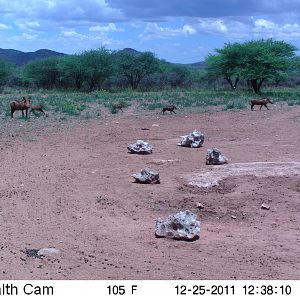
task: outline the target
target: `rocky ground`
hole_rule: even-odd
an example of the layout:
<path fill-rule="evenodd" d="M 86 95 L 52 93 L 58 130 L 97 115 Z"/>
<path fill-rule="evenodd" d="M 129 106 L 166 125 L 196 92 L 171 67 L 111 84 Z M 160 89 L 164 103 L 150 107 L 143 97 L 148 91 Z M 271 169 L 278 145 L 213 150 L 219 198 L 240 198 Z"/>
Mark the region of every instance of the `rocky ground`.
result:
<path fill-rule="evenodd" d="M 205 166 L 206 148 L 217 147 L 229 158 L 229 164 L 263 162 L 281 162 L 283 167 L 290 162 L 300 162 L 300 108 L 277 104 L 268 111 L 264 110 L 221 111 L 187 114 L 179 109 L 177 115 L 162 115 L 151 112 L 136 113 L 128 110 L 115 116 L 102 116 L 98 119 L 82 121 L 57 120 L 50 117 L 32 118 L 28 121 L 1 119 L 0 138 L 0 226 L 1 230 L 0 247 L 0 279 L 300 279 L 300 196 L 300 174 L 282 172 L 276 168 L 265 176 L 257 176 L 253 173 L 232 174 L 221 179 L 218 186 L 204 188 L 189 184 L 188 176 L 214 171 L 215 166 Z M 155 219 L 163 218 L 183 210 L 189 210 L 196 214 L 201 223 L 200 239 L 191 242 L 154 237 Z M 196 149 L 183 148 L 176 145 L 180 137 L 195 129 L 199 130 L 205 134 L 204 147 Z M 160 173 L 160 184 L 146 185 L 135 183 L 131 175 L 146 167 Z M 127 153 L 127 146 L 139 139 L 149 141 L 154 147 L 153 154 L 141 156 Z M 43 256 L 26 250 L 38 249 L 52 246 L 61 252 Z M 197 209 L 199 201 L 204 208 Z M 266 205 L 270 209 L 263 209 L 262 204 Z"/>

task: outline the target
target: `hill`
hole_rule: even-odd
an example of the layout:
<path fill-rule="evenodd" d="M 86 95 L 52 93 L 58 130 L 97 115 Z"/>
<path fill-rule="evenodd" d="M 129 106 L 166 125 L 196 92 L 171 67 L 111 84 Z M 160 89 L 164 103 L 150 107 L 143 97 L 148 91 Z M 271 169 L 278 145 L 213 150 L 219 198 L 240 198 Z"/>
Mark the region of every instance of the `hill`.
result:
<path fill-rule="evenodd" d="M 26 64 L 34 60 L 44 59 L 55 56 L 61 56 L 65 55 L 65 54 L 50 50 L 46 49 L 41 49 L 34 52 L 23 52 L 18 50 L 10 49 L 1 49 L 0 47 L 0 59 L 2 59 L 18 66 L 21 66 Z"/>

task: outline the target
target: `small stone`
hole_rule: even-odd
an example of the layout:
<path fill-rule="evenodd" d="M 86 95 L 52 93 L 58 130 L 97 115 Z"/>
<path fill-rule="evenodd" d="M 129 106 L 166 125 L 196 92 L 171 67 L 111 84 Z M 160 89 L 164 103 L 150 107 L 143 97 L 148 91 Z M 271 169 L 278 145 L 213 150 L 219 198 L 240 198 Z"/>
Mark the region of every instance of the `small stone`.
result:
<path fill-rule="evenodd" d="M 236 216 L 234 215 L 231 216 L 232 219 L 236 219 Z"/>
<path fill-rule="evenodd" d="M 174 215 L 170 215 L 166 220 L 157 219 L 155 229 L 155 237 L 164 237 L 181 240 L 186 240 L 191 241 L 198 237 L 200 230 L 200 221 L 198 221 L 196 215 L 189 211 L 182 211 Z"/>
<path fill-rule="evenodd" d="M 137 140 L 137 142 L 133 144 L 130 144 L 127 148 L 130 153 L 135 154 L 151 154 L 153 150 L 153 146 L 148 143 L 143 141 L 144 140 Z"/>
<path fill-rule="evenodd" d="M 203 209 L 204 207 L 204 205 L 203 204 L 199 202 L 197 205 L 198 210 L 199 209 Z"/>
<path fill-rule="evenodd" d="M 261 206 L 261 209 L 269 210 L 270 208 L 271 207 L 266 204 L 264 202 Z"/>
<path fill-rule="evenodd" d="M 159 127 L 159 124 L 152 124 L 152 127 Z"/>
<path fill-rule="evenodd" d="M 159 174 L 157 172 L 146 169 L 142 169 L 140 173 L 133 174 L 132 177 L 134 177 L 136 182 L 141 183 L 156 184 L 160 183 Z"/>
<path fill-rule="evenodd" d="M 181 136 L 181 141 L 176 145 L 180 146 L 194 148 L 198 148 L 202 146 L 204 142 L 204 134 L 199 131 L 195 130 L 194 131 L 185 136 Z"/>
<path fill-rule="evenodd" d="M 214 149 L 207 149 L 206 162 L 207 165 L 214 165 L 227 164 L 228 162 L 228 158 L 222 154 L 220 150 L 216 148 L 212 148 Z"/>

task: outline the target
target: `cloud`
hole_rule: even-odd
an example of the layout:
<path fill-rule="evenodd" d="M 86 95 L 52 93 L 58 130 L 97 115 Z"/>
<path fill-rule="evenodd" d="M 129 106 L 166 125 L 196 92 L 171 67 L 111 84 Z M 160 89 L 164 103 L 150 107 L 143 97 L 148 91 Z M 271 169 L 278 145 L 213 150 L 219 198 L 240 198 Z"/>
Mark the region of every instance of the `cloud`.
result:
<path fill-rule="evenodd" d="M 300 11 L 300 0 L 260 0 L 259 3 L 255 0 L 242 1 L 232 0 L 200 0 L 202 1 L 194 0 L 163 0 L 108 0 L 107 1 L 111 8 L 119 9 L 125 17 L 131 19 L 133 18 L 146 21 L 153 20 L 160 20 L 162 21 L 170 17 L 192 17 L 211 18 L 235 16 L 250 16 L 263 15 L 267 13 L 275 15 L 284 13 L 285 12 Z"/>
<path fill-rule="evenodd" d="M 0 30 L 7 30 L 11 28 L 5 24 L 0 23 Z"/>
<path fill-rule="evenodd" d="M 148 39 L 163 38 L 167 38 L 179 36 L 184 36 L 191 35 L 196 33 L 196 30 L 190 25 L 184 25 L 183 27 L 179 28 L 162 27 L 160 26 L 156 23 L 147 23 L 143 33 L 139 35 L 141 38 Z"/>
<path fill-rule="evenodd" d="M 292 24 L 287 23 L 285 24 L 280 24 L 264 19 L 257 19 L 256 21 L 255 19 L 253 31 L 255 37 L 260 38 L 264 37 L 265 38 L 272 38 L 289 40 L 296 39 L 300 37 L 300 25 L 296 23 Z"/>
<path fill-rule="evenodd" d="M 114 23 L 110 23 L 106 26 L 101 26 L 99 25 L 90 27 L 89 30 L 89 31 L 94 32 L 111 32 L 124 31 L 121 29 L 117 28 L 115 24 Z"/>

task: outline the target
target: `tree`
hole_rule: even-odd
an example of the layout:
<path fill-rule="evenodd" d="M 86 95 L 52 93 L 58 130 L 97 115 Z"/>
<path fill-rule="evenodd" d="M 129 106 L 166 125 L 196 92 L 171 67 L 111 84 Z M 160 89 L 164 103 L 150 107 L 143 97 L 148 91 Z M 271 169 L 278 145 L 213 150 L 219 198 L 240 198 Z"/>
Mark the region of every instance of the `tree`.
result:
<path fill-rule="evenodd" d="M 211 76 L 222 77 L 230 84 L 231 88 L 235 90 L 240 77 L 240 71 L 238 67 L 241 53 L 241 45 L 237 43 L 233 44 L 225 44 L 224 49 L 216 49 L 217 55 L 209 55 L 205 62 L 208 66 L 208 75 Z"/>
<path fill-rule="evenodd" d="M 242 44 L 238 43 L 230 44 L 225 44 L 225 48 L 215 50 L 219 54 L 208 57 L 207 62 L 212 73 L 219 76 L 224 76 L 233 88 L 236 88 L 236 84 L 240 77 L 249 82 L 255 93 L 259 93 L 263 82 L 267 80 L 277 80 L 284 77 L 289 68 L 292 58 L 294 57 L 296 48 L 294 46 L 282 41 L 276 41 L 269 39 L 265 40 L 250 41 Z M 235 83 L 233 85 L 231 77 L 235 75 L 236 77 Z"/>
<path fill-rule="evenodd" d="M 4 60 L 0 60 L 0 85 L 4 85 L 7 81 L 8 80 L 10 75 L 11 75 L 13 70 L 13 66 L 5 61 Z"/>
<path fill-rule="evenodd" d="M 42 60 L 34 61 L 26 65 L 24 69 L 24 77 L 30 82 L 42 87 L 48 88 L 52 89 L 56 84 L 58 82 L 59 76 L 58 64 L 59 58 L 53 57 L 50 58 Z"/>
<path fill-rule="evenodd" d="M 83 75 L 89 86 L 89 91 L 91 91 L 97 86 L 95 85 L 101 86 L 105 80 L 111 76 L 113 72 L 113 67 L 112 52 L 102 47 L 101 49 L 95 50 L 85 51 L 81 56 L 81 66 L 83 70 Z"/>
<path fill-rule="evenodd" d="M 118 68 L 118 72 L 126 78 L 132 89 L 137 89 L 140 83 L 146 76 L 154 73 L 158 70 L 159 66 L 158 59 L 150 52 L 138 53 L 118 52 L 116 56 Z"/>
<path fill-rule="evenodd" d="M 85 78 L 85 71 L 82 60 L 82 56 L 78 55 L 70 55 L 60 58 L 60 59 L 58 63 L 58 69 L 62 80 L 67 82 L 68 86 L 71 83 L 79 90 L 82 86 L 84 82 Z"/>

